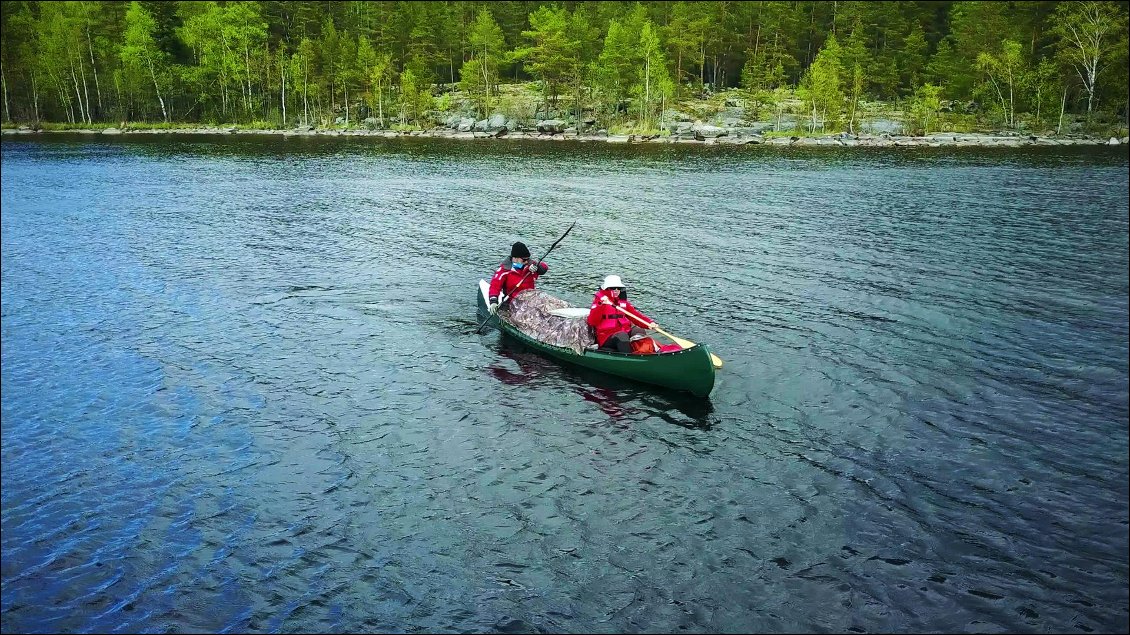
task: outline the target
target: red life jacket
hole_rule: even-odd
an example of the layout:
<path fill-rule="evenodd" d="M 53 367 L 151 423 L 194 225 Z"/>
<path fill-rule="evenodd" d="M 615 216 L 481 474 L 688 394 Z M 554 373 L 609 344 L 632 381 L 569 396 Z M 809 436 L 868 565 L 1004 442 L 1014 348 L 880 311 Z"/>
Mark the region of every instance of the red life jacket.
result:
<path fill-rule="evenodd" d="M 628 332 L 634 324 L 643 327 L 654 320 L 642 314 L 626 299 L 622 297 L 615 301 L 606 290 L 599 290 L 594 296 L 587 322 L 595 330 L 598 346 L 603 346 L 607 339 L 614 334 L 621 331 Z M 641 320 L 642 324 L 638 321 L 634 322 L 624 313 L 629 310 Z M 606 304 L 601 302 L 603 297 L 616 304 Z"/>
<path fill-rule="evenodd" d="M 520 270 L 514 270 L 511 265 L 511 261 L 507 259 L 501 263 L 499 267 L 491 278 L 488 295 L 489 298 L 497 298 L 501 301 L 503 293 L 508 298 L 512 298 L 517 292 L 535 289 L 536 279 L 543 273 L 548 271 L 548 266 L 544 263 L 530 262 Z"/>

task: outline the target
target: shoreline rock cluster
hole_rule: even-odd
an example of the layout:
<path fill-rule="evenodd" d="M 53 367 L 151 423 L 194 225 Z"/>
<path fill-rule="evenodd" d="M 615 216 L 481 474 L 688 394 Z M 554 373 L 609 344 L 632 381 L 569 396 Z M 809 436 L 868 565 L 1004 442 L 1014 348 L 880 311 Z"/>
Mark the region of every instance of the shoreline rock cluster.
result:
<path fill-rule="evenodd" d="M 681 123 L 666 135 L 635 135 L 611 134 L 604 130 L 581 132 L 559 120 L 539 121 L 535 129 L 521 129 L 504 120 L 488 120 L 458 119 L 445 122 L 447 126 L 424 130 L 401 131 L 372 129 L 321 129 L 304 125 L 293 129 L 244 129 L 236 127 L 214 127 L 147 129 L 112 128 L 98 129 L 43 130 L 23 126 L 3 129 L 3 135 L 51 133 L 117 135 L 271 135 L 287 137 L 344 137 L 474 139 L 561 141 L 638 144 L 740 145 L 816 147 L 1011 147 L 1081 145 L 1127 145 L 1130 140 L 1127 136 L 1105 138 L 1074 134 L 1045 136 L 1016 133 L 964 133 L 942 132 L 919 136 L 886 133 L 853 135 L 846 133 L 811 136 L 764 135 L 756 128 Z"/>

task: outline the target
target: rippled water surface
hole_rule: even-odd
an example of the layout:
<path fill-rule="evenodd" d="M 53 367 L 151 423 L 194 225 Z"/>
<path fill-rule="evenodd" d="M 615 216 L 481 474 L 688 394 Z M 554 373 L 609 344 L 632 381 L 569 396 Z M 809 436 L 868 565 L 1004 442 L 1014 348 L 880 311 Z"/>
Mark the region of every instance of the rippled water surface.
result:
<path fill-rule="evenodd" d="M 849 151 L 400 140 L 197 137 L 110 140 L 59 136 L 2 144 L 2 624 L 4 632 L 365 631 L 777 632 L 781 631 L 1124 632 L 1128 629 L 1128 166 L 1126 149 Z M 576 303 L 586 302 L 605 273 L 622 275 L 636 304 L 677 335 L 708 343 L 725 362 L 709 400 L 696 399 L 561 365 L 489 330 L 477 336 L 474 293 L 516 239 L 538 255 L 576 219 L 538 286 Z"/>

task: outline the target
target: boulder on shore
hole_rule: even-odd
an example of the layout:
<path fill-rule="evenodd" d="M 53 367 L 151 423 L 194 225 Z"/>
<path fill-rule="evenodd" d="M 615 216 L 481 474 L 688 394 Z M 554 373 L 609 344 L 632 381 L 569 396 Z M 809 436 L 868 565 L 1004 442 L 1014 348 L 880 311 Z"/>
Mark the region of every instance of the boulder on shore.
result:
<path fill-rule="evenodd" d="M 563 132 L 566 126 L 566 122 L 558 119 L 551 119 L 547 120 L 542 120 L 537 122 L 537 131 L 540 133 L 558 134 Z"/>

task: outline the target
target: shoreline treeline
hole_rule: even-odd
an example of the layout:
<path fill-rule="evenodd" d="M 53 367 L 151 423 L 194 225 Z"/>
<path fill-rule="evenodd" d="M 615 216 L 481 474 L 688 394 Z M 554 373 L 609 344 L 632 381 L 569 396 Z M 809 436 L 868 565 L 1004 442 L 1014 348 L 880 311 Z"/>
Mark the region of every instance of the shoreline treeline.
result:
<path fill-rule="evenodd" d="M 898 102 L 916 128 L 927 132 L 942 112 L 963 114 L 1000 129 L 1055 129 L 1067 114 L 1080 116 L 1090 126 L 1125 125 L 1128 103 L 1127 2 L 522 2 L 488 2 L 88 1 L 2 1 L 2 78 L 4 122 L 63 122 L 88 125 L 131 121 L 252 125 L 263 127 L 355 125 L 367 119 L 382 128 L 431 127 L 443 113 L 462 108 L 484 118 L 495 113 L 522 120 L 569 118 L 579 125 L 655 129 L 681 100 L 704 98 L 722 89 L 740 88 L 750 117 L 779 117 L 787 107 L 812 130 L 855 130 L 864 101 Z M 502 86 L 535 81 L 537 98 L 523 101 Z"/>

